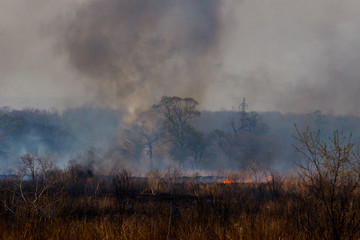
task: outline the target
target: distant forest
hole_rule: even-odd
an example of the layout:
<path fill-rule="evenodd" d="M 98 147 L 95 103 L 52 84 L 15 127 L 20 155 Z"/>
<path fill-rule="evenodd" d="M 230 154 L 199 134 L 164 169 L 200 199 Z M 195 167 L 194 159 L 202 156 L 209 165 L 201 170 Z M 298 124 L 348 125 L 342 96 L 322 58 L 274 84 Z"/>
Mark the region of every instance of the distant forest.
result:
<path fill-rule="evenodd" d="M 197 111 L 197 103 L 193 98 L 163 97 L 161 102 L 145 113 L 139 114 L 136 119 L 126 120 L 120 111 L 108 109 L 85 107 L 69 109 L 64 111 L 31 109 L 15 110 L 8 108 L 0 108 L 0 147 L 1 169 L 3 173 L 16 166 L 21 156 L 28 153 L 37 156 L 46 156 L 56 159 L 58 167 L 65 167 L 71 164 L 81 164 L 93 170 L 110 170 L 116 165 L 138 170 L 148 170 L 152 168 L 164 169 L 169 166 L 178 166 L 184 169 L 246 169 L 255 164 L 262 167 L 280 170 L 293 169 L 294 163 L 300 159 L 291 145 L 295 142 L 292 136 L 295 132 L 294 123 L 301 129 L 308 127 L 313 131 L 320 130 L 321 136 L 326 138 L 335 130 L 343 131 L 346 136 L 352 134 L 352 141 L 359 145 L 360 139 L 360 117 L 347 115 L 324 114 L 320 111 L 302 114 L 272 112 L 234 111 Z"/>

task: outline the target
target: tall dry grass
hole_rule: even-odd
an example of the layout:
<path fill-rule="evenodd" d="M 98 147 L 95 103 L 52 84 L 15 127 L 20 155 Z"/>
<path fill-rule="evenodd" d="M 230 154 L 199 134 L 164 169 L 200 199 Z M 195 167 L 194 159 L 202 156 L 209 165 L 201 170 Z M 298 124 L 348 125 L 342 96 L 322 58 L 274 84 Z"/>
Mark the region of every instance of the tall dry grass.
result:
<path fill-rule="evenodd" d="M 86 177 L 82 178 L 64 177 L 62 184 L 45 192 L 37 206 L 43 211 L 34 212 L 24 206 L 19 187 L 9 180 L 2 181 L 0 189 L 0 239 L 147 239 L 322 239 L 318 229 L 308 229 L 306 223 L 318 219 L 308 219 L 318 215 L 312 215 L 309 211 L 318 203 L 309 201 L 303 185 L 295 179 L 279 179 L 275 182 L 269 183 L 236 183 L 232 184 L 208 183 L 200 183 L 196 177 L 183 178 L 178 173 L 174 174 L 157 172 L 148 174 L 149 178 L 134 178 L 129 171 L 119 171 L 111 177 Z M 31 188 L 23 187 L 22 192 L 31 191 Z M 34 200 L 29 193 L 28 202 Z M 358 239 L 360 236 L 357 232 L 354 239 Z"/>

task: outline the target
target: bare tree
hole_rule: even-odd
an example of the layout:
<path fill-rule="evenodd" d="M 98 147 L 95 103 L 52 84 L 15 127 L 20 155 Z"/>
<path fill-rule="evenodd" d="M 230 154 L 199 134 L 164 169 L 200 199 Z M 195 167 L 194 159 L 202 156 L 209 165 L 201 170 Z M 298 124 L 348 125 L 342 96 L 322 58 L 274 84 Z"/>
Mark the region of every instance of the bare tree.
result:
<path fill-rule="evenodd" d="M 156 128 L 151 126 L 145 121 L 137 121 L 128 129 L 125 132 L 122 143 L 122 147 L 126 148 L 129 151 L 134 155 L 138 163 L 142 157 L 144 149 L 146 152 L 146 154 L 149 158 L 150 162 L 150 168 L 153 169 L 153 144 L 158 140 L 159 136 L 159 132 Z"/>
<path fill-rule="evenodd" d="M 360 229 L 360 218 L 359 185 L 360 181 L 359 174 L 359 152 L 354 150 L 354 145 L 351 141 L 351 135 L 347 137 L 341 132 L 335 130 L 331 137 L 326 141 L 320 138 L 320 131 L 313 133 L 307 128 L 304 132 L 300 132 L 295 124 L 297 135 L 293 137 L 297 140 L 298 145 L 294 146 L 297 152 L 302 154 L 304 161 L 298 164 L 301 170 L 301 175 L 303 178 L 303 182 L 307 190 L 307 196 L 308 218 L 303 219 L 307 230 L 312 231 L 316 231 L 325 239 L 353 239 L 355 235 Z"/>
<path fill-rule="evenodd" d="M 18 196 L 22 203 L 25 213 L 29 216 L 35 215 L 41 218 L 49 218 L 56 208 L 55 204 L 61 199 L 63 187 L 62 184 L 63 177 L 62 171 L 55 169 L 55 160 L 51 159 L 47 156 L 45 157 L 35 156 L 28 153 L 20 157 L 20 166 L 14 172 L 17 176 L 16 180 L 13 182 L 16 187 L 14 192 L 14 196 Z M 30 182 L 27 177 L 29 174 L 31 177 Z"/>
<path fill-rule="evenodd" d="M 159 135 L 158 130 L 153 128 L 149 126 L 148 125 L 146 121 L 140 121 L 142 122 L 138 122 L 134 127 L 138 133 L 143 139 L 142 142 L 143 142 L 143 146 L 146 150 L 146 154 L 148 155 L 150 162 L 150 167 L 151 171 L 153 168 L 153 145 L 158 139 Z"/>
<path fill-rule="evenodd" d="M 123 131 L 123 136 L 121 139 L 119 144 L 123 151 L 123 155 L 129 157 L 127 158 L 133 159 L 139 164 L 142 157 L 145 143 L 144 137 L 140 134 L 139 127 L 135 124 L 134 124 L 129 128 Z"/>

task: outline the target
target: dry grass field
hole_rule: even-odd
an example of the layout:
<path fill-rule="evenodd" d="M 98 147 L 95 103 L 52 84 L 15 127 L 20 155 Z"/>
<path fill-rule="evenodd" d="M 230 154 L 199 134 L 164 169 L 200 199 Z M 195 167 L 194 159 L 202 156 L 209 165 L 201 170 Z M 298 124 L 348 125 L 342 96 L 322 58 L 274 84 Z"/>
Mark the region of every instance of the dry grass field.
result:
<path fill-rule="evenodd" d="M 300 180 L 287 178 L 283 179 L 274 177 L 270 182 L 254 183 L 237 182 L 226 184 L 216 181 L 208 183 L 201 183 L 198 177 L 182 177 L 175 173 L 153 171 L 143 178 L 132 177 L 129 171 L 123 169 L 111 176 L 87 176 L 70 170 L 53 172 L 54 178 L 40 179 L 25 181 L 16 178 L 3 180 L 1 184 L 0 227 L 0 239 L 156 239 L 325 239 L 358 239 L 360 235 L 356 221 L 345 219 L 326 228 L 329 218 L 326 208 L 320 200 L 309 193 L 309 187 Z M 337 209 L 337 199 L 334 203 L 334 214 L 339 217 L 359 217 L 359 193 L 355 192 L 351 200 L 351 208 Z M 334 236 L 333 229 L 341 230 L 340 236 Z"/>

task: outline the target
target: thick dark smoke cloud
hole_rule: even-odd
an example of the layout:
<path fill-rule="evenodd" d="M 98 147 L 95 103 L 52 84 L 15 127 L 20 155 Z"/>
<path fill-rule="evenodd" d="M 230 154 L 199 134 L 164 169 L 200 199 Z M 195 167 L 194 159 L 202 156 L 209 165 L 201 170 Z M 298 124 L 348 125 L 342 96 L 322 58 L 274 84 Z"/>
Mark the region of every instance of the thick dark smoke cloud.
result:
<path fill-rule="evenodd" d="M 59 36 L 59 46 L 66 52 L 71 66 L 88 79 L 97 90 L 103 102 L 112 106 L 127 110 L 131 113 L 144 109 L 159 100 L 161 96 L 166 94 L 170 95 L 191 96 L 201 98 L 207 87 L 212 80 L 216 67 L 215 55 L 219 38 L 221 33 L 221 1 L 217 0 L 108 0 L 93 0 L 85 2 L 75 11 L 74 16 L 65 24 Z"/>
<path fill-rule="evenodd" d="M 355 0 L 307 0 L 299 1 L 277 0 L 268 1 L 260 0 L 128 0 L 61 0 L 2 0 L 0 6 L 0 105 L 9 105 L 18 108 L 29 106 L 34 107 L 59 107 L 78 106 L 84 103 L 105 105 L 134 112 L 158 102 L 162 95 L 194 96 L 201 104 L 202 109 L 213 110 L 228 109 L 239 104 L 245 95 L 251 109 L 259 111 L 308 112 L 318 111 L 360 115 L 359 109 L 355 103 L 359 101 L 360 73 L 358 65 L 360 53 L 359 42 L 360 2 Z"/>

